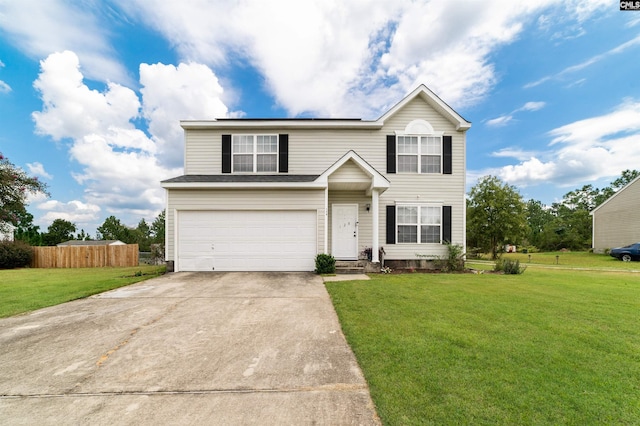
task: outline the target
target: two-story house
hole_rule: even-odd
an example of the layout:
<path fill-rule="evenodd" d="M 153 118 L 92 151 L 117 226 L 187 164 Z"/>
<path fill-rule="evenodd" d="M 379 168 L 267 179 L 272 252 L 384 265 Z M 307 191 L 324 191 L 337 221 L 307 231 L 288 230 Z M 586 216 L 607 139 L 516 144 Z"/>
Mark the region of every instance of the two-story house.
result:
<path fill-rule="evenodd" d="M 465 133 L 472 125 L 422 84 L 377 120 L 343 119 L 223 119 L 180 122 L 185 131 L 185 175 L 161 182 L 167 193 L 166 222 L 166 259 L 175 271 L 314 271 L 316 253 L 330 253 L 337 259 L 354 260 L 370 249 L 372 261 L 377 263 L 382 246 L 386 260 L 413 260 L 446 255 L 445 241 L 465 246 Z"/>

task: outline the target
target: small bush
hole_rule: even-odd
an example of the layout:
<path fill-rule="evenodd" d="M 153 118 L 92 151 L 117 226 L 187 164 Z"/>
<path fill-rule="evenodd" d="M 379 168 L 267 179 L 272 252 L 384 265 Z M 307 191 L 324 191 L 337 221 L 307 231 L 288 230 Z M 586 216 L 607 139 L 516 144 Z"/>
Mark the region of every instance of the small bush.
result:
<path fill-rule="evenodd" d="M 464 269 L 464 256 L 465 256 L 462 245 L 446 243 L 447 249 L 447 256 L 439 259 L 439 265 L 440 269 L 446 272 L 463 271 Z"/>
<path fill-rule="evenodd" d="M 8 269 L 19 268 L 29 266 L 33 258 L 33 250 L 29 245 L 22 241 L 2 241 L 0 244 L 0 269 Z"/>
<path fill-rule="evenodd" d="M 514 261 L 510 259 L 500 259 L 495 264 L 494 271 L 501 272 L 505 274 L 522 274 L 526 270 L 526 266 L 520 266 L 519 260 Z"/>
<path fill-rule="evenodd" d="M 336 269 L 335 264 L 336 262 L 334 257 L 328 254 L 318 254 L 315 259 L 316 269 L 316 273 L 321 274 L 334 274 Z"/>

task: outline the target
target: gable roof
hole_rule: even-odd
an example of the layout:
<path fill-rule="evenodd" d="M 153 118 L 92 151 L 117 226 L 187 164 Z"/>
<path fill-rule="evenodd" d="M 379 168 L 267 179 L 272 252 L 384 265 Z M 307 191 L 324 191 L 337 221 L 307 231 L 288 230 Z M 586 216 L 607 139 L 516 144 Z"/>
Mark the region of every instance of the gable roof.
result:
<path fill-rule="evenodd" d="M 181 120 L 180 124 L 185 129 L 202 129 L 217 128 L 234 129 L 253 128 L 276 129 L 292 129 L 303 128 L 312 129 L 335 128 L 353 129 L 357 128 L 364 129 L 379 129 L 383 127 L 385 121 L 392 117 L 408 103 L 419 97 L 456 126 L 456 130 L 465 132 L 472 124 L 461 116 L 426 86 L 421 84 L 384 114 L 376 120 L 365 120 L 354 118 L 277 118 L 273 119 L 257 118 L 224 118 L 209 120 Z"/>
<path fill-rule="evenodd" d="M 389 180 L 368 163 L 354 151 L 350 150 L 319 176 L 316 181 L 324 184 L 328 184 L 328 177 L 335 172 L 348 161 L 352 161 L 354 163 L 366 174 L 371 178 L 371 184 L 368 191 L 369 193 L 371 189 L 380 189 L 382 193 L 391 186 Z"/>
<path fill-rule="evenodd" d="M 378 119 L 382 123 L 393 116 L 407 104 L 419 96 L 422 99 L 451 122 L 456 125 L 456 130 L 465 131 L 471 127 L 471 122 L 468 121 L 461 116 L 425 85 L 421 84 L 409 94 Z"/>
<path fill-rule="evenodd" d="M 594 215 L 599 209 L 606 205 L 613 200 L 620 194 L 632 187 L 636 182 L 640 181 L 640 176 L 638 176 L 630 182 L 625 186 L 619 190 L 605 201 L 589 213 L 591 214 L 589 215 Z"/>

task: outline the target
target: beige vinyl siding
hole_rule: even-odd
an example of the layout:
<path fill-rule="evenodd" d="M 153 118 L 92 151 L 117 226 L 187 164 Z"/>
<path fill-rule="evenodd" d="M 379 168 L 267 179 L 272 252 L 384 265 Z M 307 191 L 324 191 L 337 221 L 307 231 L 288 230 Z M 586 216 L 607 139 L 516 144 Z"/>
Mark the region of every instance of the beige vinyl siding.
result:
<path fill-rule="evenodd" d="M 316 210 L 318 218 L 317 226 L 318 238 L 318 253 L 324 252 L 324 204 L 325 198 L 323 189 L 316 190 L 186 190 L 173 189 L 168 191 L 167 216 L 167 227 L 166 256 L 168 260 L 174 260 L 175 234 L 175 211 L 196 210 Z"/>
<path fill-rule="evenodd" d="M 593 234 L 593 247 L 595 252 L 601 252 L 609 248 L 619 247 L 638 242 L 640 242 L 640 201 L 640 180 L 636 180 L 623 189 L 606 203 L 593 213 L 593 223 L 594 227 Z"/>
<path fill-rule="evenodd" d="M 455 131 L 455 126 L 439 114 L 425 102 L 419 99 L 414 99 L 387 121 L 381 130 L 353 129 L 329 130 L 325 129 L 289 129 L 279 132 L 289 134 L 289 174 L 321 174 L 349 151 L 353 150 L 381 173 L 386 174 L 386 135 L 401 131 L 414 119 L 423 119 L 429 122 L 436 132 L 442 132 L 453 137 L 453 171 L 460 170 L 464 171 L 464 133 Z M 275 133 L 273 129 L 263 130 L 257 128 L 253 130 L 243 128 L 242 132 L 217 129 L 205 130 L 186 130 L 187 149 L 185 174 L 221 174 L 221 139 L 223 134 L 241 133 L 246 134 Z"/>
<path fill-rule="evenodd" d="M 330 254 L 332 250 L 332 218 L 331 213 L 333 204 L 358 204 L 358 253 L 363 252 L 365 248 L 372 247 L 372 217 L 373 211 L 366 211 L 366 204 L 371 204 L 371 197 L 365 195 L 365 191 L 335 191 L 329 190 L 328 246 Z"/>
<path fill-rule="evenodd" d="M 222 172 L 221 153 L 221 135 L 216 135 L 210 131 L 206 130 L 189 130 L 185 132 L 185 145 L 187 148 L 185 154 L 185 174 L 191 175 L 204 174 L 219 174 Z"/>
<path fill-rule="evenodd" d="M 328 180 L 330 185 L 335 183 L 343 185 L 348 185 L 369 184 L 371 181 L 371 177 L 367 175 L 364 171 L 351 160 L 349 160 L 331 175 L 329 176 Z"/>
<path fill-rule="evenodd" d="M 430 123 L 435 131 L 444 131 L 448 133 L 457 132 L 454 124 L 441 115 L 429 105 L 419 98 L 416 98 L 405 105 L 403 109 L 399 111 L 386 121 L 384 125 L 385 132 L 403 131 L 408 123 L 416 119 L 421 119 Z"/>
<path fill-rule="evenodd" d="M 465 245 L 465 133 L 456 130 L 455 126 L 420 97 L 416 97 L 393 115 L 387 118 L 382 129 L 284 129 L 280 131 L 256 128 L 233 131 L 222 129 L 186 130 L 187 149 L 185 174 L 221 174 L 221 134 L 246 133 L 264 134 L 283 133 L 289 135 L 288 174 L 320 175 L 351 150 L 355 152 L 390 181 L 391 185 L 379 198 L 379 245 L 385 247 L 387 259 L 415 259 L 419 255 L 444 255 L 447 248 L 438 244 L 386 244 L 386 205 L 404 202 L 434 203 L 452 206 L 452 239 L 455 244 Z M 452 137 L 452 174 L 387 174 L 386 161 L 386 137 L 403 131 L 409 123 L 417 119 L 427 120 L 436 131 Z M 371 196 L 366 196 L 364 190 L 354 191 L 339 191 L 330 189 L 329 212 L 333 203 L 358 203 L 361 218 L 359 244 L 360 250 L 371 246 L 371 213 L 364 211 L 364 205 L 371 202 Z M 296 191 L 301 198 L 285 196 L 288 207 L 284 208 L 324 209 L 324 191 Z M 329 177 L 329 185 L 362 184 L 364 173 L 350 161 Z M 260 192 L 242 191 L 240 197 L 245 197 L 247 203 L 255 205 L 265 198 Z M 322 253 L 325 231 L 318 226 L 319 243 Z M 213 198 L 205 203 L 227 203 L 226 197 Z M 188 208 L 198 208 L 197 193 L 192 193 L 194 206 L 187 202 Z M 172 189 L 169 204 L 175 198 L 173 194 L 181 191 Z M 331 233 L 329 219 L 327 233 L 329 240 Z M 353 189 L 343 185 L 340 189 Z M 328 247 L 331 251 L 331 242 L 327 241 Z M 173 249 L 168 244 L 168 251 Z"/>
<path fill-rule="evenodd" d="M 452 207 L 452 240 L 453 244 L 465 245 L 464 222 L 465 210 L 464 191 L 455 188 L 459 181 L 453 175 L 440 177 L 432 179 L 426 179 L 422 185 L 417 185 L 406 175 L 397 175 L 398 179 L 392 179 L 391 188 L 384 193 L 379 199 L 380 215 L 379 226 L 380 245 L 384 247 L 387 259 L 415 259 L 421 257 L 417 255 L 446 255 L 446 247 L 440 244 L 386 244 L 386 206 L 399 203 L 408 204 L 412 203 L 419 204 L 435 204 Z M 452 178 L 447 182 L 446 177 Z"/>
<path fill-rule="evenodd" d="M 387 259 L 416 259 L 423 255 L 434 256 L 441 256 L 446 254 L 446 246 L 439 244 L 386 244 L 386 206 L 398 203 L 431 203 L 452 206 L 452 243 L 465 246 L 465 234 L 464 230 L 466 206 L 464 198 L 465 184 L 465 134 L 455 130 L 455 126 L 427 104 L 427 103 L 417 98 L 410 102 L 387 121 L 381 131 L 384 135 L 393 134 L 397 131 L 402 132 L 409 123 L 416 119 L 422 119 L 428 121 L 436 131 L 452 137 L 452 175 L 436 174 L 410 174 L 406 173 L 392 174 L 384 174 L 391 183 L 391 187 L 381 195 L 379 202 L 380 210 L 379 230 L 380 240 L 380 245 L 384 247 Z M 384 170 L 386 172 L 386 157 Z"/>

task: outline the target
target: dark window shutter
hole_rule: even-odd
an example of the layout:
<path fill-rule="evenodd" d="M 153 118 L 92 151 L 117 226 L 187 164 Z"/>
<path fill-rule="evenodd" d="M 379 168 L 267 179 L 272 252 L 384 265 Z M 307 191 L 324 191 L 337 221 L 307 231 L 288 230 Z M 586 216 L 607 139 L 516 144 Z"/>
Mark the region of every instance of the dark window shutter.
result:
<path fill-rule="evenodd" d="M 442 206 L 442 224 L 443 228 L 442 233 L 443 243 L 449 242 L 450 243 L 452 239 L 452 206 Z"/>
<path fill-rule="evenodd" d="M 232 149 L 231 140 L 231 135 L 222 135 L 222 173 L 231 173 L 232 167 L 232 162 L 231 147 Z"/>
<path fill-rule="evenodd" d="M 452 174 L 452 136 L 443 136 L 443 174 Z"/>
<path fill-rule="evenodd" d="M 396 209 L 395 205 L 386 205 L 386 244 L 396 244 Z"/>
<path fill-rule="evenodd" d="M 396 135 L 387 135 L 387 174 L 396 173 Z"/>
<path fill-rule="evenodd" d="M 279 151 L 279 162 L 278 169 L 280 173 L 288 173 L 288 134 L 279 134 L 279 145 L 278 149 Z"/>

